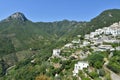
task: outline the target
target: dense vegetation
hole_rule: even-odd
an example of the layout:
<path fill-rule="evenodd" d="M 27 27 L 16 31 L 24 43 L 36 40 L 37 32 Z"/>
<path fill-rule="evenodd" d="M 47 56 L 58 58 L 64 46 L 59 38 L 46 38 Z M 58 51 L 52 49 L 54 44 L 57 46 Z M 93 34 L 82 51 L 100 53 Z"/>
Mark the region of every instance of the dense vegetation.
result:
<path fill-rule="evenodd" d="M 1 44 L 0 49 L 0 56 L 5 55 L 8 53 L 12 53 L 16 51 L 15 50 L 13 43 L 12 45 L 12 41 L 8 38 L 6 37 L 2 37 L 1 35 L 0 40 L 0 46 Z"/>
<path fill-rule="evenodd" d="M 120 51 L 115 51 L 113 54 L 112 58 L 110 60 L 109 65 L 108 63 L 107 67 L 116 73 L 120 73 Z"/>
<path fill-rule="evenodd" d="M 103 58 L 104 58 L 103 54 L 101 53 L 92 53 L 94 54 L 90 55 L 88 60 L 91 66 L 92 66 L 99 69 L 100 67 L 101 69 L 104 62 Z"/>
<path fill-rule="evenodd" d="M 65 20 L 61 21 L 51 22 L 37 22 L 35 23 L 29 20 L 24 16 L 23 18 L 25 18 L 24 20 L 19 18 L 15 19 L 11 17 L 0 22 L 0 59 L 1 57 L 0 64 L 0 79 L 3 80 L 32 80 L 37 79 L 35 80 L 43 79 L 47 80 L 54 79 L 55 74 L 58 73 L 63 76 L 71 73 L 68 72 L 72 70 L 74 61 L 72 62 L 68 60 L 69 61 L 62 61 L 58 59 L 53 60 L 54 63 L 60 62 L 61 67 L 54 69 L 53 65 L 50 65 L 48 60 L 51 55 L 54 48 L 59 48 L 61 47 L 72 40 L 76 35 L 83 35 L 89 33 L 94 30 L 99 28 L 108 26 L 115 22 L 116 22 L 120 21 L 120 10 L 118 9 L 113 9 L 111 10 L 107 10 L 100 14 L 100 15 L 93 19 L 89 22 L 81 22 Z M 104 55 L 93 53 L 89 58 L 90 65 L 98 69 L 100 69 L 102 66 L 104 62 L 103 61 Z M 119 57 L 119 52 L 115 52 L 114 56 L 111 58 L 108 67 L 109 68 L 118 73 L 120 72 Z M 89 74 L 92 77 L 97 76 L 99 75 L 94 72 Z M 90 78 L 82 76 L 86 79 L 84 80 L 90 80 L 88 79 Z M 58 76 L 55 80 L 60 79 L 62 78 Z M 35 63 L 31 63 L 32 60 L 35 60 Z M 12 69 L 6 69 L 10 67 L 13 66 Z M 105 72 L 101 71 L 101 75 L 105 74 L 103 73 Z M 65 76 L 63 80 L 67 78 Z M 13 65 L 15 65 L 16 64 L 15 68 Z M 66 55 L 64 56 L 68 56 L 70 55 Z M 48 70 L 45 69 L 47 68 Z M 66 71 L 63 70 L 65 69 Z"/>

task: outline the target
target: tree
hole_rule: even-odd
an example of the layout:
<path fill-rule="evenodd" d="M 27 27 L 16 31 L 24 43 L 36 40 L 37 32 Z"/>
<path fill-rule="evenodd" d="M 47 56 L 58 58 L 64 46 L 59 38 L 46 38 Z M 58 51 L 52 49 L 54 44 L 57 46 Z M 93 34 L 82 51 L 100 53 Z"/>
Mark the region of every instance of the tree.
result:
<path fill-rule="evenodd" d="M 94 71 L 95 72 L 90 72 L 89 75 L 92 79 L 99 77 L 99 75 Z"/>
<path fill-rule="evenodd" d="M 101 76 L 105 76 L 105 71 L 102 69 L 99 70 L 99 75 Z"/>
<path fill-rule="evenodd" d="M 94 66 L 98 69 L 100 69 L 102 67 L 103 63 L 99 61 L 96 61 L 94 64 Z"/>
<path fill-rule="evenodd" d="M 113 54 L 113 57 L 111 57 L 107 66 L 107 67 L 116 73 L 118 73 L 119 75 L 120 71 L 120 52 L 119 51 L 115 51 Z"/>
<path fill-rule="evenodd" d="M 101 68 L 104 62 L 103 58 L 104 58 L 102 54 L 98 53 L 100 54 L 94 53 L 93 54 L 89 56 L 88 60 L 91 66 L 92 66 L 99 69 L 100 68 Z"/>

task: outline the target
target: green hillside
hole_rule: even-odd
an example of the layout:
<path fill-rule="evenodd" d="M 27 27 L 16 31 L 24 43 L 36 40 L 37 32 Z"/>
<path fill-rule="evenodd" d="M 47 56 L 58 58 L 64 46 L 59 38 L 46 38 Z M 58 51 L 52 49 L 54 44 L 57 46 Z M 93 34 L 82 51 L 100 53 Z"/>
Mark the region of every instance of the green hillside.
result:
<path fill-rule="evenodd" d="M 99 28 L 106 27 L 107 27 L 116 22 L 120 21 L 120 9 L 111 9 L 109 10 L 103 11 L 101 14 L 94 18 L 89 22 L 82 22 L 65 20 L 61 21 L 51 22 L 33 22 L 26 18 L 23 13 L 18 12 L 13 14 L 0 22 L 0 77 L 1 75 L 0 79 L 3 80 L 11 80 L 11 78 L 14 80 L 34 80 L 36 76 L 40 74 L 44 74 L 48 76 L 53 77 L 55 74 L 56 73 L 56 69 L 53 68 L 52 65 L 50 65 L 48 60 L 52 53 L 52 50 L 55 48 L 60 48 L 67 43 L 74 39 L 75 36 L 80 35 L 84 35 L 89 33 Z M 62 64 L 71 65 L 73 64 L 68 61 L 66 62 L 65 63 L 61 61 Z M 7 67 L 8 68 L 14 65 L 17 65 L 11 69 L 7 71 Z M 44 70 L 47 68 L 52 71 L 48 73 Z M 32 65 L 31 61 L 35 59 L 36 60 L 35 64 L 33 63 Z M 62 65 L 62 69 L 63 69 L 66 67 Z M 7 73 L 8 71 L 8 75 L 4 75 Z M 57 70 L 59 72 L 61 69 L 59 70 Z"/>

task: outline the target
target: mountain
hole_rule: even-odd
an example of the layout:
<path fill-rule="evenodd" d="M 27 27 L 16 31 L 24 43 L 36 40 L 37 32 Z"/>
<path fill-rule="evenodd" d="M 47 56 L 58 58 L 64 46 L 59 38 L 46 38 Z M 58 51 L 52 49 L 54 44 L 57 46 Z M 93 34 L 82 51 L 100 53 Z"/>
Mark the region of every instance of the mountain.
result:
<path fill-rule="evenodd" d="M 95 30 L 96 29 L 108 26 L 115 22 L 116 22 L 120 21 L 120 9 L 109 9 L 111 10 L 106 10 L 101 13 L 101 14 L 94 18 L 89 22 L 85 22 L 71 21 L 67 20 L 52 22 L 33 22 L 26 18 L 24 14 L 20 12 L 17 12 L 11 15 L 7 18 L 1 21 L 0 24 L 0 42 L 2 46 L 1 45 L 0 54 L 1 56 L 4 55 L 12 53 L 19 51 L 20 51 L 32 48 L 33 49 L 41 49 L 46 48 L 47 50 L 47 47 L 54 43 L 54 45 L 58 45 L 59 43 L 63 44 L 70 41 L 71 39 L 77 35 L 83 35 Z"/>
<path fill-rule="evenodd" d="M 2 21 L 8 21 L 15 20 L 24 21 L 28 20 L 24 15 L 24 14 L 20 12 L 17 12 L 13 14 L 4 20 Z"/>
<path fill-rule="evenodd" d="M 5 49 L 2 45 L 0 51 L 0 55 L 2 55 L 12 53 L 23 50 L 30 49 L 28 48 L 38 49 L 47 48 L 48 44 L 45 43 L 49 43 L 50 46 L 53 43 L 51 42 L 56 43 L 61 40 L 65 42 L 66 40 L 68 41 L 77 35 L 83 35 L 95 30 L 96 29 L 108 26 L 115 22 L 116 22 L 120 21 L 120 10 L 118 9 L 109 9 L 111 10 L 106 10 L 101 13 L 101 14 L 94 18 L 89 22 L 85 22 L 71 21 L 67 20 L 52 22 L 33 22 L 26 18 L 24 14 L 20 12 L 17 12 L 11 15 L 7 18 L 1 21 L 0 24 L 0 35 L 1 39 L 0 40 L 1 44 L 7 46 Z M 4 40 L 4 44 L 2 44 L 3 42 Z"/>
<path fill-rule="evenodd" d="M 104 25 L 103 26 L 109 26 L 109 25 L 112 25 L 113 23 L 120 21 L 120 9 L 109 9 L 109 10 L 106 10 L 102 12 L 101 14 L 91 20 L 92 23 L 98 23 L 98 24 L 103 23 Z M 102 26 L 102 25 L 101 26 Z"/>
<path fill-rule="evenodd" d="M 5 37 L 8 39 L 10 44 L 12 47 L 10 47 L 9 45 L 5 51 L 8 53 L 5 53 L 3 54 L 2 51 L 3 49 L 0 51 L 0 55 L 1 53 L 2 55 L 7 54 L 9 54 L 10 52 L 7 52 L 9 48 L 10 48 L 10 50 L 12 50 L 11 54 L 12 53 L 15 52 L 19 51 L 24 50 L 31 48 L 34 49 L 38 49 L 38 50 L 43 48 L 47 48 L 48 45 L 52 44 L 52 42 L 55 43 L 59 42 L 62 36 L 63 38 L 63 35 L 65 39 L 62 38 L 63 41 L 65 41 L 68 36 L 66 35 L 72 32 L 72 30 L 73 30 L 77 27 L 78 23 L 83 24 L 81 21 L 81 23 L 76 21 L 72 21 L 66 20 L 55 22 L 37 22 L 35 23 L 29 20 L 25 17 L 23 13 L 17 12 L 13 14 L 12 15 L 5 19 L 0 22 L 0 34 L 2 38 Z M 14 48 L 14 52 L 11 48 L 13 47 Z M 5 43 L 7 43 L 6 41 Z M 48 43 L 50 44 L 47 44 Z"/>
<path fill-rule="evenodd" d="M 108 9 L 110 10 L 106 10 L 99 14 L 99 15 L 92 19 L 88 22 L 84 23 L 85 24 L 81 26 L 83 27 L 77 27 L 76 30 L 71 34 L 78 34 L 78 33 L 82 35 L 87 34 L 91 32 L 96 30 L 97 29 L 110 26 L 111 25 L 116 22 L 119 22 L 120 20 L 120 9 Z"/>
<path fill-rule="evenodd" d="M 37 58 L 38 64 L 41 64 L 48 60 L 48 59 L 51 55 L 54 48 L 58 48 L 61 47 L 67 43 L 68 43 L 77 35 L 84 35 L 93 31 L 99 28 L 106 27 L 107 27 L 116 22 L 120 21 L 120 9 L 109 9 L 111 10 L 106 10 L 96 17 L 92 19 L 88 22 L 82 22 L 65 20 L 61 21 L 49 22 L 33 22 L 30 20 L 26 18 L 24 14 L 20 12 L 16 12 L 0 22 L 0 59 L 1 57 L 0 64 L 0 69 L 1 69 L 4 71 L 0 72 L 0 74 L 5 75 L 6 69 L 16 64 L 20 67 L 15 68 L 21 71 L 23 71 L 24 67 L 29 67 L 28 62 L 31 62 L 28 60 L 32 60 L 33 58 L 34 53 L 37 53 L 39 58 Z M 21 75 L 23 74 L 21 73 L 20 73 Z M 21 68 L 22 65 L 22 70 Z M 2 65 L 2 69 L 1 67 Z M 5 65 L 5 69 L 4 67 Z"/>
<path fill-rule="evenodd" d="M 120 9 L 108 9 L 110 10 L 106 10 L 101 13 L 101 14 L 96 17 L 92 19 L 91 20 L 88 24 L 88 26 L 93 26 L 91 28 L 95 30 L 97 27 L 100 28 L 107 27 L 111 25 L 116 22 L 119 22 L 120 20 Z"/>

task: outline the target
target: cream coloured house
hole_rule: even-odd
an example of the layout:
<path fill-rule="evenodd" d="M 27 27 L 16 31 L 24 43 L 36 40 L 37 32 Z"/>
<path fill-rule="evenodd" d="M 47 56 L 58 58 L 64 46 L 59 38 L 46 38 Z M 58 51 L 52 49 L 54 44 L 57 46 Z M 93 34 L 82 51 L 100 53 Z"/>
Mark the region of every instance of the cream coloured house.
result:
<path fill-rule="evenodd" d="M 61 51 L 60 49 L 53 49 L 53 56 L 59 56 Z"/>
<path fill-rule="evenodd" d="M 88 62 L 86 62 L 80 61 L 82 62 L 77 62 L 79 63 L 75 64 L 73 72 L 73 76 L 76 76 L 79 72 L 79 70 L 83 70 L 83 69 L 88 67 L 89 66 Z"/>

